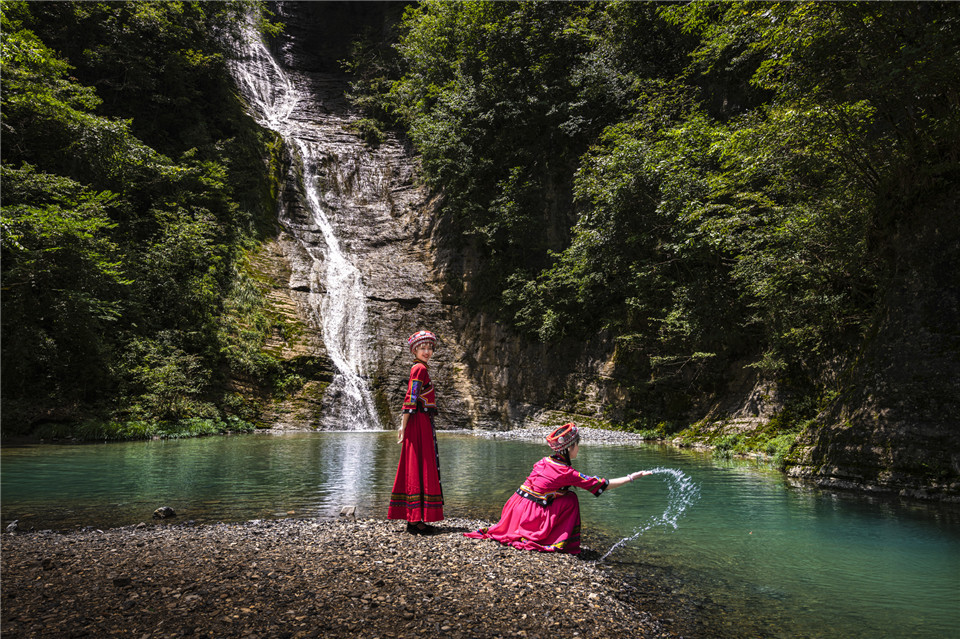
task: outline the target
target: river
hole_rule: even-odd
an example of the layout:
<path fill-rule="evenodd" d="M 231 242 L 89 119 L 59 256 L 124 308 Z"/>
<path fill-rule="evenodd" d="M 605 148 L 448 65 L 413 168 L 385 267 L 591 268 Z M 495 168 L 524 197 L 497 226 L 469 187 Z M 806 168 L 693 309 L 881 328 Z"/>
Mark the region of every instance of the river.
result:
<path fill-rule="evenodd" d="M 671 468 L 690 478 L 699 495 L 676 519 L 676 526 L 657 524 L 670 500 L 671 476 L 653 475 L 597 498 L 581 493 L 585 545 L 595 550 L 586 560 L 598 560 L 617 540 L 642 532 L 603 561 L 637 580 L 640 586 L 655 577 L 699 617 L 708 636 L 750 637 L 939 638 L 957 636 L 960 625 L 960 510 L 955 506 L 881 500 L 790 484 L 782 474 L 758 462 L 714 460 L 707 454 L 653 445 L 591 445 L 587 440 L 576 463 L 581 472 L 614 477 L 635 469 Z M 63 529 L 130 525 L 149 520 L 154 509 L 165 504 L 179 512 L 174 524 L 286 517 L 336 517 L 343 505 L 356 505 L 359 516 L 384 517 L 399 453 L 394 433 L 381 431 L 268 434 L 162 441 L 74 445 L 4 446 L 2 450 L 2 516 L 4 525 L 17 518 L 22 529 Z M 503 503 L 547 449 L 542 444 L 440 432 L 439 439 L 446 515 L 495 520 Z"/>

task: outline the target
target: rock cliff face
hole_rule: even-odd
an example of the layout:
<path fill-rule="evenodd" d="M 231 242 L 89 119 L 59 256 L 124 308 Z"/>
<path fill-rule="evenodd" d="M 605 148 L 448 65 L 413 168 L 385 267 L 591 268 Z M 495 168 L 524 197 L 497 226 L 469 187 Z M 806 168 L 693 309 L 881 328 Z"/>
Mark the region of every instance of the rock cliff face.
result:
<path fill-rule="evenodd" d="M 319 201 L 333 226 L 341 248 L 361 274 L 366 297 L 368 351 L 367 374 L 384 426 L 396 426 L 412 359 L 404 346 L 407 335 L 426 327 L 440 335 L 440 350 L 430 369 L 441 393 L 444 411 L 440 427 L 464 427 L 473 423 L 471 399 L 474 390 L 458 363 L 462 355 L 452 327 L 449 309 L 440 301 L 424 243 L 418 238 L 426 213 L 426 192 L 415 184 L 416 164 L 410 151 L 394 137 L 375 149 L 368 147 L 349 127 L 358 117 L 346 102 L 347 78 L 340 72 L 338 61 L 348 54 L 350 42 L 365 28 L 383 18 L 385 11 L 397 9 L 390 3 L 276 3 L 273 9 L 286 26 L 283 34 L 274 45 L 276 55 L 305 96 L 297 105 L 296 119 L 310 122 L 310 130 L 322 151 L 316 187 Z M 312 258 L 307 253 L 321 241 L 305 207 L 298 162 L 292 156 L 282 195 L 284 224 L 299 240 L 284 244 L 284 256 L 290 266 L 289 288 L 295 291 L 301 316 L 319 334 L 317 310 L 309 299 Z M 322 422 L 322 405 L 305 427 Z M 338 400 L 328 392 L 322 402 L 332 403 Z"/>
<path fill-rule="evenodd" d="M 331 219 L 343 249 L 362 273 L 366 296 L 371 357 L 370 380 L 384 425 L 396 426 L 412 360 L 405 346 L 406 337 L 417 330 L 430 329 L 439 335 L 439 347 L 430 369 L 439 391 L 442 412 L 437 421 L 438 428 L 510 428 L 539 413 L 541 406 L 572 408 L 595 413 L 609 344 L 577 344 L 561 349 L 523 343 L 503 327 L 481 315 L 468 316 L 450 300 L 449 277 L 462 278 L 469 270 L 454 271 L 449 264 L 463 265 L 462 259 L 437 259 L 447 241 L 435 224 L 437 201 L 417 183 L 417 163 L 411 149 L 393 135 L 372 149 L 349 126 L 358 119 L 343 96 L 349 85 L 337 62 L 348 55 L 350 42 L 365 28 L 381 28 L 397 3 L 282 2 L 272 7 L 286 28 L 274 44 L 275 54 L 309 98 L 301 102 L 297 119 L 309 119 L 323 149 L 320 200 Z M 282 196 L 289 224 L 300 228 L 301 245 L 290 241 L 282 243 L 291 271 L 289 286 L 304 317 L 310 316 L 306 295 L 309 269 L 306 254 L 312 235 L 296 173 L 298 164 L 292 160 Z M 597 354 L 592 360 L 581 357 L 588 350 Z"/>
<path fill-rule="evenodd" d="M 900 267 L 884 303 L 886 313 L 846 383 L 847 389 L 828 413 L 820 416 L 818 427 L 804 434 L 799 443 L 797 463 L 789 472 L 827 487 L 854 488 L 913 497 L 960 502 L 960 281 L 960 231 L 954 217 L 960 202 L 956 200 L 929 207 L 911 219 L 911 228 L 898 230 L 891 243 Z"/>
<path fill-rule="evenodd" d="M 304 261 L 303 249 L 297 241 L 286 232 L 280 232 L 275 240 L 265 243 L 251 259 L 251 268 L 264 289 L 266 300 L 276 325 L 265 346 L 268 353 L 283 363 L 288 370 L 305 379 L 305 383 L 288 397 L 278 401 L 272 401 L 267 397 L 260 397 L 260 404 L 265 407 L 259 418 L 274 429 L 298 430 L 317 423 L 323 412 L 323 399 L 326 390 L 333 378 L 334 368 L 320 335 L 311 324 L 305 311 L 309 306 L 306 293 L 291 269 L 291 265 Z M 235 389 L 246 395 L 261 394 L 254 385 L 244 384 L 242 380 L 234 380 Z"/>

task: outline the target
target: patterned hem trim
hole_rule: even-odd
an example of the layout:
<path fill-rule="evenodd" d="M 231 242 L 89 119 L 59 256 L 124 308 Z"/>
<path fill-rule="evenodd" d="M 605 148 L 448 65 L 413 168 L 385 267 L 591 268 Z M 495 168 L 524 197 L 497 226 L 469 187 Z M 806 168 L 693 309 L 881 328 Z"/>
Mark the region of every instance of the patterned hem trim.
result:
<path fill-rule="evenodd" d="M 434 502 L 421 502 L 391 501 L 388 506 L 388 510 L 393 511 L 398 510 L 411 511 L 443 509 L 444 504 L 440 501 Z"/>

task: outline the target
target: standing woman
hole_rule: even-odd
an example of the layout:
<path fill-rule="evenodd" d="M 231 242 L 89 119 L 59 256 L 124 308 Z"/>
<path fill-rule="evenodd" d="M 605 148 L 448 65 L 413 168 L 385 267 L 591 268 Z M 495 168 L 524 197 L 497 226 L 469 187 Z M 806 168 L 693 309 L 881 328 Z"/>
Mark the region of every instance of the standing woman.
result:
<path fill-rule="evenodd" d="M 428 363 L 434 352 L 437 337 L 429 331 L 420 331 L 408 338 L 408 346 L 414 358 L 402 411 L 401 423 L 398 435 L 398 442 L 402 447 L 401 453 L 388 510 L 388 519 L 407 519 L 407 532 L 413 534 L 430 534 L 437 529 L 427 523 L 443 520 L 443 499 L 440 478 L 436 436 L 432 417 L 437 413 L 435 391 L 428 374 Z"/>
<path fill-rule="evenodd" d="M 546 439 L 554 454 L 537 462 L 523 485 L 511 496 L 503 507 L 500 521 L 495 526 L 464 534 L 468 537 L 494 540 L 519 549 L 552 552 L 580 553 L 580 535 L 581 523 L 578 497 L 570 488 L 579 487 L 597 496 L 608 490 L 633 482 L 635 478 L 652 474 L 648 471 L 638 471 L 622 477 L 608 480 L 579 473 L 570 463 L 578 456 L 580 435 L 578 428 L 571 422 L 555 429 Z"/>

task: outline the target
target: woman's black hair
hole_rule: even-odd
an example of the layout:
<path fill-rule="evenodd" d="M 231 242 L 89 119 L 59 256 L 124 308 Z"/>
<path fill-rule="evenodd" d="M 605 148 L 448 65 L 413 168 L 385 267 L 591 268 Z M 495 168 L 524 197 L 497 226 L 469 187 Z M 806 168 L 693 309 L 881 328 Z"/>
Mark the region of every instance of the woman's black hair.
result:
<path fill-rule="evenodd" d="M 567 465 L 571 465 L 570 452 L 569 453 L 570 447 L 567 448 L 550 456 Z"/>

